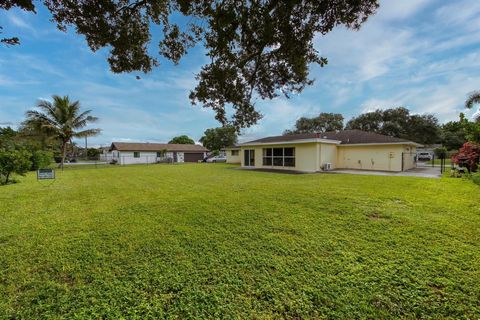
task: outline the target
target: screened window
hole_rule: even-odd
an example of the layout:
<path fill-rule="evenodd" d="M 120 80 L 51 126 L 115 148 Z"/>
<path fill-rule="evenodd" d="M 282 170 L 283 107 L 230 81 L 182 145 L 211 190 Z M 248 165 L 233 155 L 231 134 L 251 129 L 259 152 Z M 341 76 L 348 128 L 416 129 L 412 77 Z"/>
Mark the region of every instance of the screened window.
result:
<path fill-rule="evenodd" d="M 134 158 L 140 158 L 140 152 L 134 152 Z"/>
<path fill-rule="evenodd" d="M 272 166 L 291 167 L 295 167 L 295 148 L 263 148 L 263 166 Z"/>

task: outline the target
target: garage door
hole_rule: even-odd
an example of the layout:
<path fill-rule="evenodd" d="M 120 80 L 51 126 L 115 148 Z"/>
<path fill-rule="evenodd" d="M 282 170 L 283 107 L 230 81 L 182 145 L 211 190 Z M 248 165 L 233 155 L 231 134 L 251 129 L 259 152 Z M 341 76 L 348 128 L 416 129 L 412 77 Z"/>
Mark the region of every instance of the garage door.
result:
<path fill-rule="evenodd" d="M 187 162 L 198 162 L 198 161 L 203 159 L 203 153 L 185 153 L 184 156 L 184 161 Z"/>

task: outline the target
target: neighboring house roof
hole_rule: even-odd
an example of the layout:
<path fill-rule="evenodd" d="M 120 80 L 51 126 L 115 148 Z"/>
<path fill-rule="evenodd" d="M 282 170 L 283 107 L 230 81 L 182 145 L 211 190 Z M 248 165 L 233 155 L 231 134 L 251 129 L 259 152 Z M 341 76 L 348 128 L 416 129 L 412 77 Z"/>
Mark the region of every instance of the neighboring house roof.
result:
<path fill-rule="evenodd" d="M 293 143 L 297 141 L 312 142 L 320 140 L 321 141 L 326 141 L 337 142 L 337 144 L 345 145 L 360 144 L 412 144 L 419 145 L 417 143 L 404 139 L 358 130 L 343 130 L 341 131 L 336 131 L 321 133 L 315 133 L 295 134 L 279 136 L 273 136 L 247 142 L 242 144 L 245 145 L 266 144 L 271 143 Z"/>
<path fill-rule="evenodd" d="M 171 144 L 149 143 L 133 143 L 117 142 L 113 142 L 109 150 L 128 151 L 144 151 L 157 152 L 161 151 L 166 150 L 170 152 L 179 152 L 194 153 L 207 152 L 208 150 L 204 147 L 200 145 L 184 144 Z"/>

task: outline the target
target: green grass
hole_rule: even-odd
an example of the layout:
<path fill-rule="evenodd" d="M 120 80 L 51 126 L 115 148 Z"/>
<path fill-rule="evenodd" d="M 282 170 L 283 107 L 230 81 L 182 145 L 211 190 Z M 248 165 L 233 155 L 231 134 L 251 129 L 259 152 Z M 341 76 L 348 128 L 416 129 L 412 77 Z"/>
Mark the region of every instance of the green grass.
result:
<path fill-rule="evenodd" d="M 439 159 L 434 159 L 433 161 L 435 165 L 439 165 L 441 164 L 441 160 Z M 445 159 L 445 164 L 448 166 L 452 165 L 451 164 L 451 159 Z M 428 161 L 424 162 L 431 165 L 432 164 L 432 160 Z"/>
<path fill-rule="evenodd" d="M 223 164 L 194 164 L 188 165 L 116 166 L 59 172 L 57 181 L 51 185 L 37 182 L 33 173 L 16 184 L 0 187 L 0 319 L 97 318 L 111 319 L 202 318 L 345 318 L 477 318 L 480 313 L 480 229 L 479 186 L 459 179 L 424 179 L 420 178 L 325 174 L 292 175 L 238 170 Z"/>

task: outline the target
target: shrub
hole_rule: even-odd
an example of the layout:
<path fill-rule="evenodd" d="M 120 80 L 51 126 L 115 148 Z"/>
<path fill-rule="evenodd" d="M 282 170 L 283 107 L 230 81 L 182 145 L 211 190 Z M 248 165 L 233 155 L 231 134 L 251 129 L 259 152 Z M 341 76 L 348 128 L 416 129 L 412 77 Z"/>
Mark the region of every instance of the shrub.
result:
<path fill-rule="evenodd" d="M 0 149 L 0 184 L 8 184 L 11 180 L 11 175 L 14 174 L 25 175 L 26 171 L 27 173 L 33 164 L 30 160 L 31 155 L 28 151 L 21 149 L 22 150 L 10 149 Z"/>
<path fill-rule="evenodd" d="M 32 163 L 31 170 L 37 170 L 41 168 L 44 168 L 49 166 L 53 158 L 53 156 L 51 152 L 43 151 L 33 151 L 33 152 L 30 159 Z"/>
<path fill-rule="evenodd" d="M 458 153 L 452 156 L 452 162 L 459 165 L 464 166 L 471 172 L 476 172 L 480 158 L 480 145 L 476 143 L 472 142 L 466 142 L 460 149 Z"/>

